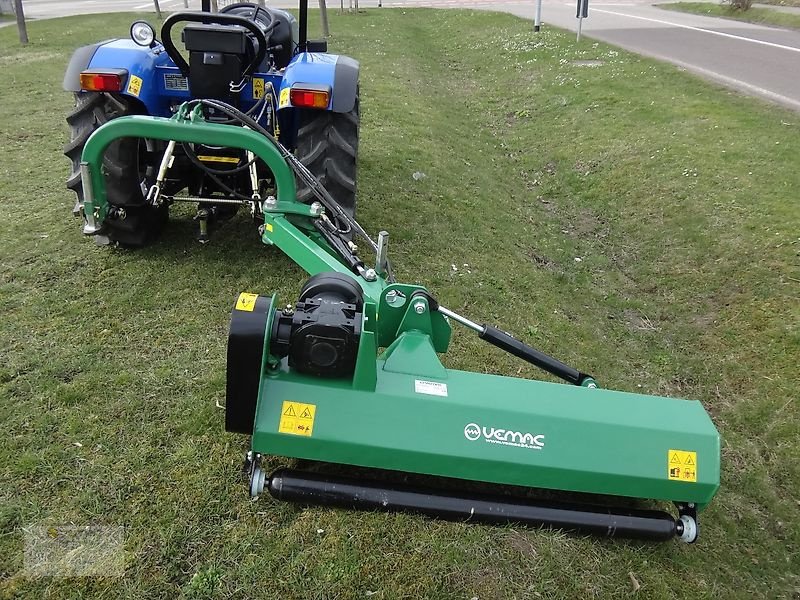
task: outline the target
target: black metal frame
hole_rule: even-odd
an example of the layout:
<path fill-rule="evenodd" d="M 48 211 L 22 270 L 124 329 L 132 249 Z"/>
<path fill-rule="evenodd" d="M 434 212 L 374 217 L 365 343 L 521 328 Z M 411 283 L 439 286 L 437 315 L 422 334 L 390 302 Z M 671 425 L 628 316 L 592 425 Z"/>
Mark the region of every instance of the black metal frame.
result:
<path fill-rule="evenodd" d="M 308 42 L 307 35 L 308 0 L 300 0 L 299 5 L 299 44 L 298 44 L 300 51 L 306 51 Z M 201 7 L 201 11 L 206 12 L 211 12 L 211 0 L 202 0 Z"/>

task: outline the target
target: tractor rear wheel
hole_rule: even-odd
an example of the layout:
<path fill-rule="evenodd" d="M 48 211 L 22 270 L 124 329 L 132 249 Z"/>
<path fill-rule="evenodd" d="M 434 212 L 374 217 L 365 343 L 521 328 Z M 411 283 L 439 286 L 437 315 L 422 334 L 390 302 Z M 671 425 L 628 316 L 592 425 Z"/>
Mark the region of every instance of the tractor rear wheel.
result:
<path fill-rule="evenodd" d="M 296 156 L 319 180 L 323 186 L 351 217 L 355 217 L 356 207 L 356 191 L 357 159 L 359 136 L 359 101 L 357 96 L 353 109 L 347 113 L 339 113 L 315 110 L 301 110 L 297 141 Z M 301 202 L 310 203 L 317 199 L 311 189 L 298 179 L 298 198 Z"/>
<path fill-rule="evenodd" d="M 104 232 L 110 241 L 129 247 L 141 247 L 153 240 L 160 232 L 168 219 L 168 209 L 166 205 L 156 208 L 147 204 L 145 199 L 149 186 L 153 183 L 157 168 L 152 162 L 161 143 L 139 138 L 122 138 L 111 143 L 105 151 L 103 162 L 107 199 L 110 205 L 124 209 L 124 218 L 105 220 Z M 72 169 L 66 186 L 75 192 L 78 203 L 83 203 L 83 192 L 80 168 L 81 153 L 90 135 L 103 124 L 117 117 L 143 113 L 137 102 L 125 96 L 91 92 L 77 92 L 75 96 L 75 108 L 66 118 L 71 133 L 70 142 L 65 146 L 64 153 L 72 161 Z"/>

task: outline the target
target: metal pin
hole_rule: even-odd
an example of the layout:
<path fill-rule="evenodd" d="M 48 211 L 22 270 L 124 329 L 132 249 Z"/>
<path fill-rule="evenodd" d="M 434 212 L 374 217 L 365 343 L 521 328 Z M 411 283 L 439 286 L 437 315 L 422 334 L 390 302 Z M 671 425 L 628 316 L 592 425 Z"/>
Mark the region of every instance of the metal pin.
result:
<path fill-rule="evenodd" d="M 377 241 L 376 262 L 375 271 L 381 276 L 385 275 L 387 271 L 388 261 L 387 256 L 389 236 L 387 231 L 383 230 L 379 232 Z"/>

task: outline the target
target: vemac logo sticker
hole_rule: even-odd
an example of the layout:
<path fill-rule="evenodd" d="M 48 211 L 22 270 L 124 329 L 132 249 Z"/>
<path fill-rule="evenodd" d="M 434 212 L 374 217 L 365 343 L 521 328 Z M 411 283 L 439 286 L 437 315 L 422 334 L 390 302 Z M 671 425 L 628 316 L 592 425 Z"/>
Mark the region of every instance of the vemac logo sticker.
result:
<path fill-rule="evenodd" d="M 475 423 L 469 423 L 464 428 L 464 435 L 468 441 L 477 441 L 481 439 L 488 443 L 498 444 L 540 450 L 544 448 L 545 438 L 544 434 L 534 434 L 526 432 L 521 432 L 491 427 L 483 427 Z"/>

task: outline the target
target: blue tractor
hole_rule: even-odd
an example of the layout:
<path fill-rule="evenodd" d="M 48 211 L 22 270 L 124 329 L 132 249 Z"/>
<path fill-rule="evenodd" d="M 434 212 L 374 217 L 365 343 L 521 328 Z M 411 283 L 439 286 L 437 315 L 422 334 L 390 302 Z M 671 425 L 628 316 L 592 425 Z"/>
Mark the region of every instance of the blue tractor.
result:
<path fill-rule="evenodd" d="M 152 26 L 142 20 L 132 23 L 129 39 L 111 39 L 77 49 L 71 58 L 64 79 L 64 89 L 75 94 L 75 109 L 66 117 L 72 133 L 64 152 L 73 164 L 66 186 L 78 195 L 74 213 L 82 215 L 85 194 L 80 156 L 90 135 L 107 121 L 126 115 L 173 116 L 187 101 L 206 99 L 201 106 L 203 120 L 231 124 L 231 115 L 214 106 L 232 106 L 251 118 L 295 156 L 353 219 L 356 207 L 356 169 L 359 132 L 359 63 L 352 58 L 327 53 L 327 43 L 307 38 L 307 0 L 301 0 L 298 19 L 289 12 L 252 3 L 235 3 L 214 14 L 204 0 L 202 12 L 176 12 L 164 20 L 159 41 Z M 102 163 L 111 217 L 95 240 L 130 247 L 142 246 L 155 239 L 166 224 L 171 204 L 188 201 L 196 204 L 200 241 L 207 241 L 210 227 L 246 206 L 257 221 L 259 208 L 272 191 L 275 179 L 267 166 L 248 151 L 222 146 L 132 138 L 118 139 L 107 148 Z M 307 179 L 297 178 L 298 200 L 311 204 L 315 197 Z"/>

